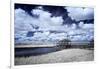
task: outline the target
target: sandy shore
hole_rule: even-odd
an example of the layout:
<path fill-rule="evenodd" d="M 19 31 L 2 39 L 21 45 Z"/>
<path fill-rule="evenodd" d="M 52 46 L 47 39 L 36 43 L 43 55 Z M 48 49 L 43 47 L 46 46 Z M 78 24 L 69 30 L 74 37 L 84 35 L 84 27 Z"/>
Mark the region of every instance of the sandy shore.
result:
<path fill-rule="evenodd" d="M 78 49 L 65 49 L 60 51 L 59 51 L 46 54 L 42 55 L 35 56 L 25 57 L 15 57 L 15 65 L 20 65 L 35 64 L 39 64 L 48 63 L 52 63 L 67 62 L 73 62 L 77 61 L 75 62 L 84 61 L 93 61 L 94 59 L 94 51 L 92 50 Z"/>

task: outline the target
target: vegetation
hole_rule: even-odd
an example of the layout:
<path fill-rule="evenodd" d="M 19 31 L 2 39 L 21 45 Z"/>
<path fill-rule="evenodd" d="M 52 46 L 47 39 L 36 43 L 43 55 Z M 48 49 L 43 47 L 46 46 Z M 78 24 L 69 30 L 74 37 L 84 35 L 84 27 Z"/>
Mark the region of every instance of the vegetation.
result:
<path fill-rule="evenodd" d="M 70 48 L 71 45 L 70 44 L 71 41 L 68 39 L 62 39 L 64 40 L 60 40 L 57 44 L 56 46 L 58 50 L 69 48 Z"/>
<path fill-rule="evenodd" d="M 94 48 L 94 40 L 91 40 L 89 43 L 80 45 L 81 44 L 77 45 L 79 44 L 75 45 L 73 45 L 71 44 L 71 40 L 67 39 L 62 39 L 64 40 L 60 40 L 56 45 L 57 50 L 60 50 L 68 48 L 75 48 L 86 49 L 90 49 Z"/>
<path fill-rule="evenodd" d="M 94 48 L 94 40 L 93 38 L 90 42 L 90 48 Z"/>

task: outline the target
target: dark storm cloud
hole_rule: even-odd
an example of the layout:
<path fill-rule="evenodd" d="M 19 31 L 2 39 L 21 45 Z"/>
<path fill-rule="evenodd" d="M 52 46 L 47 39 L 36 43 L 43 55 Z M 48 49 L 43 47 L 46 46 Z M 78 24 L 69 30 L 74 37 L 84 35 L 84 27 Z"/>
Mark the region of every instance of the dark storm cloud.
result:
<path fill-rule="evenodd" d="M 30 4 L 15 4 L 15 9 L 21 8 L 21 9 L 25 10 L 28 14 L 32 15 L 31 10 L 37 7 L 39 5 L 34 5 L 34 6 Z"/>
<path fill-rule="evenodd" d="M 43 5 L 42 6 L 43 9 L 41 10 L 48 11 L 50 14 L 51 12 L 51 17 L 55 17 L 62 16 L 62 17 L 64 21 L 62 24 L 69 24 L 67 23 L 71 24 L 73 22 L 71 18 L 69 16 L 68 18 L 68 13 L 66 9 L 65 10 L 64 6 L 53 6 Z M 35 17 L 39 17 L 35 15 L 34 15 L 31 13 L 32 9 L 36 9 L 37 7 L 41 6 L 41 5 L 37 5 L 23 4 L 15 4 L 15 9 L 16 9 L 20 8 L 24 10 L 30 15 Z"/>

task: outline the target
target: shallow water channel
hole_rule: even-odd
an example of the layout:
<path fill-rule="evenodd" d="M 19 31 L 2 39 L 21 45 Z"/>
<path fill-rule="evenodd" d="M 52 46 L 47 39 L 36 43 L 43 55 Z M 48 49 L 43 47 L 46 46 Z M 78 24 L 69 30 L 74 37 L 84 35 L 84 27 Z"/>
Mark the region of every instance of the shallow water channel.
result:
<path fill-rule="evenodd" d="M 32 47 L 30 48 L 15 48 L 15 57 L 28 56 L 35 56 L 45 54 L 52 52 L 55 52 L 56 50 L 56 48 L 54 47 Z"/>

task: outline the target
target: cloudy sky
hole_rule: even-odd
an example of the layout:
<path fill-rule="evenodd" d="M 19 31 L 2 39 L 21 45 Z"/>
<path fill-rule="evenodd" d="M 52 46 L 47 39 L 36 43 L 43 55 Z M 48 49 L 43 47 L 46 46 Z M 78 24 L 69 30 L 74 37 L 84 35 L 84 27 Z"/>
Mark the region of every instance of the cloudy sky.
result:
<path fill-rule="evenodd" d="M 43 41 L 48 41 L 53 42 L 51 41 L 56 41 L 64 39 L 70 39 L 72 41 L 89 41 L 93 39 L 94 37 L 94 10 L 93 8 L 79 7 L 75 7 L 59 6 L 55 6 L 35 5 L 19 4 L 15 4 L 15 20 L 14 24 L 15 32 L 14 37 L 15 35 L 15 43 L 30 43 L 36 41 L 34 42 Z"/>

